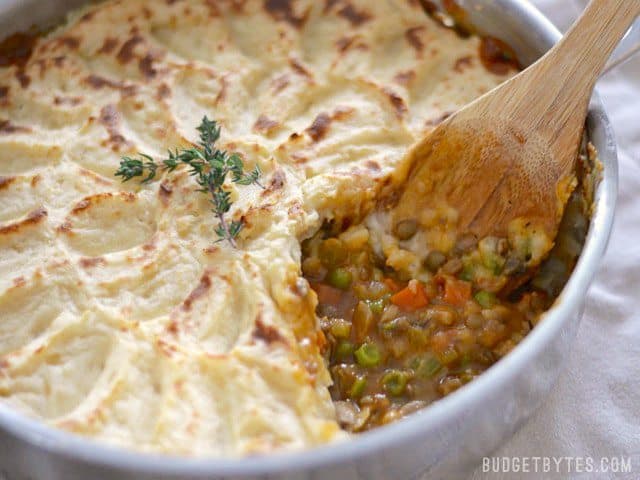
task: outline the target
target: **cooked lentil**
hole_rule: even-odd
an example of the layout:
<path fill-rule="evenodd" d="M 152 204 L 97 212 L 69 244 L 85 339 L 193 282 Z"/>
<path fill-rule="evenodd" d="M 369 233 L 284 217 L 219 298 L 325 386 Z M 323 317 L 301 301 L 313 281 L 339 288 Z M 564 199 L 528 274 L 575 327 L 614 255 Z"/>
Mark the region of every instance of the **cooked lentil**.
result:
<path fill-rule="evenodd" d="M 369 244 L 352 249 L 338 237 L 323 238 L 326 234 L 321 231 L 303 245 L 305 273 L 318 296 L 317 310 L 323 330 L 328 340 L 326 355 L 334 381 L 331 393 L 338 406 L 338 417 L 343 427 L 351 431 L 362 431 L 400 418 L 452 392 L 475 378 L 512 349 L 530 330 L 536 318 L 550 305 L 551 299 L 545 292 L 533 287 L 511 299 L 502 298 L 499 293 L 505 283 L 501 278 L 510 258 L 517 258 L 500 239 L 490 238 L 479 241 L 471 235 L 461 236 L 450 253 L 431 251 L 424 258 L 425 273 L 416 278 L 406 279 L 406 273 L 390 269 Z M 395 233 L 400 240 L 411 237 L 411 227 L 396 226 Z"/>

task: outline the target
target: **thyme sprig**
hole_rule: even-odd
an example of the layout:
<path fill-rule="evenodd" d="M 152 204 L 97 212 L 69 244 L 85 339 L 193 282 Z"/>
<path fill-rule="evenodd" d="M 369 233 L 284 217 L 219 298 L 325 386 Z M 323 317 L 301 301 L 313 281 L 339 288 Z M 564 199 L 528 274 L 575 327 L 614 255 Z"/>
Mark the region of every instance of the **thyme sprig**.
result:
<path fill-rule="evenodd" d="M 200 191 L 210 196 L 209 200 L 213 207 L 213 211 L 219 222 L 215 230 L 219 242 L 226 240 L 235 248 L 237 238 L 244 226 L 243 220 L 228 222 L 225 216 L 230 210 L 232 205 L 230 192 L 225 187 L 227 176 L 231 173 L 231 182 L 241 185 L 255 185 L 264 188 L 260 181 L 262 171 L 257 164 L 251 172 L 245 172 L 242 158 L 237 154 L 218 149 L 215 145 L 220 137 L 221 130 L 216 121 L 210 120 L 205 116 L 197 128 L 200 139 L 196 147 L 168 151 L 168 157 L 159 164 L 149 155 L 139 153 L 139 158 L 123 157 L 115 174 L 125 182 L 137 177 L 142 177 L 140 183 L 145 184 L 154 180 L 159 169 L 171 173 L 181 165 L 187 166 L 190 175 L 194 177 Z"/>

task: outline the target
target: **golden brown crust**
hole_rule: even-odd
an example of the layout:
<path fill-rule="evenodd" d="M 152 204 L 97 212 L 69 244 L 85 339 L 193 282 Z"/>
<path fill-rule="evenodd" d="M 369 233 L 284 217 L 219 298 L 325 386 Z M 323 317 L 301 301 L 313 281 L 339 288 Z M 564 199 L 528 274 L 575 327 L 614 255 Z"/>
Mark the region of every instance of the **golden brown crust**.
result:
<path fill-rule="evenodd" d="M 343 438 L 327 390 L 330 380 L 320 352 L 324 344 L 315 315 L 315 296 L 300 280 L 300 242 L 326 221 L 340 228 L 358 221 L 370 210 L 379 191 L 403 180 L 395 171 L 404 150 L 436 120 L 505 78 L 488 73 L 479 60 L 467 64 L 465 57 L 478 58 L 479 40 L 463 40 L 425 18 L 419 3 L 401 0 L 387 2 L 286 0 L 110 0 L 73 15 L 69 24 L 40 39 L 26 39 L 11 58 L 0 52 L 0 120 L 0 198 L 4 207 L 0 214 L 0 385 L 6 402 L 54 426 L 130 448 L 178 454 L 230 456 L 303 448 Z M 205 113 L 222 124 L 221 148 L 240 153 L 248 170 L 259 164 L 264 187 L 232 187 L 233 206 L 228 218 L 246 222 L 236 250 L 214 240 L 217 221 L 205 196 L 197 192 L 192 178 L 181 168 L 142 186 L 113 177 L 121 156 L 143 152 L 161 160 L 168 150 L 197 142 L 196 128 Z M 44 389 L 42 379 L 66 389 Z M 54 366 L 66 364 L 64 377 Z M 28 395 L 19 385 L 34 385 Z"/>

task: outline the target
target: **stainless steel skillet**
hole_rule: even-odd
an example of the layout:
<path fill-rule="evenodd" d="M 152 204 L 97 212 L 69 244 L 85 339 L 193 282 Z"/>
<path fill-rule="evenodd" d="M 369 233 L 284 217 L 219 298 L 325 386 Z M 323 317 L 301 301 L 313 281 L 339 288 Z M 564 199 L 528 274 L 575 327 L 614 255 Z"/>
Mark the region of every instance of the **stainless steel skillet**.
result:
<path fill-rule="evenodd" d="M 505 442 L 542 402 L 552 387 L 562 367 L 575 336 L 583 309 L 586 293 L 605 250 L 612 224 L 617 186 L 617 162 L 614 136 L 602 105 L 597 96 L 592 101 L 588 124 L 588 135 L 599 151 L 604 170 L 597 192 L 594 212 L 587 240 L 579 262 L 559 300 L 545 318 L 515 350 L 475 381 L 416 415 L 392 425 L 358 436 L 349 442 L 298 453 L 279 454 L 261 458 L 237 459 L 190 459 L 152 456 L 110 448 L 48 427 L 27 418 L 0 404 L 0 479 L 20 480 L 31 479 L 71 480 L 116 479 L 124 480 L 205 479 L 375 479 L 462 478 L 479 460 Z M 467 0 L 470 19 L 482 32 L 501 38 L 514 47 L 523 63 L 527 64 L 539 56 L 559 38 L 559 31 L 525 0 Z M 83 2 L 79 0 L 0 0 L 0 30 L 7 33 L 33 25 L 50 25 L 61 19 L 65 12 Z"/>

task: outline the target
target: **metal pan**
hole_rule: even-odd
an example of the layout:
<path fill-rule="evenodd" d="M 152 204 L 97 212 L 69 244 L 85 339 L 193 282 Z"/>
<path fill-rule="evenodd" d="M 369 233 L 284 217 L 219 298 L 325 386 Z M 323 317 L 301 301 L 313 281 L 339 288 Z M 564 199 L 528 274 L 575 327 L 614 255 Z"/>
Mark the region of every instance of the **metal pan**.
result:
<path fill-rule="evenodd" d="M 601 101 L 594 95 L 588 120 L 588 135 L 597 148 L 604 167 L 602 179 L 596 193 L 594 212 L 585 246 L 578 263 L 560 298 L 539 324 L 516 349 L 473 382 L 409 418 L 361 435 L 351 441 L 297 453 L 286 453 L 248 459 L 191 459 L 149 455 L 111 448 L 46 426 L 19 414 L 0 403 L 0 479 L 92 480 L 97 479 L 139 480 L 252 479 L 371 479 L 463 478 L 479 461 L 506 441 L 541 403 L 554 384 L 573 342 L 584 307 L 586 293 L 605 250 L 612 225 L 617 187 L 617 158 L 613 133 Z M 531 63 L 561 37 L 559 31 L 526 0 L 466 0 L 470 19 L 482 32 L 501 38 L 515 48 L 523 64 Z M 49 25 L 61 19 L 65 12 L 83 2 L 76 0 L 0 0 L 0 30 L 8 33 L 34 25 Z"/>

